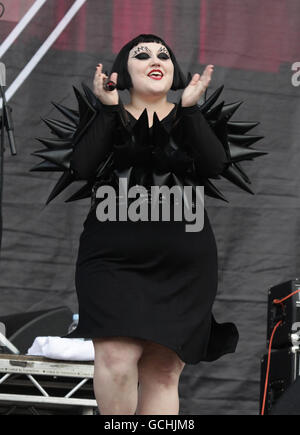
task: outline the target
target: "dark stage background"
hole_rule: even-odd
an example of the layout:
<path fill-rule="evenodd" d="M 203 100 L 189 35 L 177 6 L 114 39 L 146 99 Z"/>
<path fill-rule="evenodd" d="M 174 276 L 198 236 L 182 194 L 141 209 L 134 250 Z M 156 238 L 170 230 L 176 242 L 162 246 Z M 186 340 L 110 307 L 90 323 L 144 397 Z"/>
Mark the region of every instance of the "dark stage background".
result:
<path fill-rule="evenodd" d="M 74 272 L 79 238 L 89 206 L 88 200 L 67 204 L 63 202 L 78 186 L 71 188 L 45 208 L 45 202 L 59 174 L 28 172 L 40 160 L 30 154 L 41 147 L 33 138 L 49 136 L 48 130 L 39 118 L 58 117 L 49 102 L 53 101 L 76 107 L 71 85 L 79 86 L 82 80 L 91 85 L 96 65 L 101 61 L 108 70 L 121 46 L 139 33 L 155 33 L 164 38 L 174 50 L 183 71 L 201 72 L 207 63 L 216 65 L 209 93 L 224 83 L 226 102 L 245 101 L 233 119 L 261 122 L 252 132 L 266 137 L 255 146 L 271 154 L 243 165 L 253 182 L 254 196 L 247 194 L 225 181 L 216 181 L 217 185 L 229 200 L 229 204 L 207 197 L 206 203 L 217 241 L 219 253 L 219 289 L 214 311 L 217 321 L 234 321 L 239 328 L 240 340 L 236 354 L 226 356 L 216 362 L 185 366 L 180 385 L 181 414 L 258 414 L 260 359 L 265 350 L 267 294 L 269 287 L 297 276 L 300 270 L 300 170 L 300 87 L 292 85 L 292 65 L 300 60 L 299 44 L 300 30 L 300 1 L 294 0 L 87 0 L 52 46 L 47 51 L 28 76 L 15 91 L 10 100 L 13 109 L 18 155 L 12 158 L 8 146 L 5 155 L 3 213 L 4 225 L 0 272 L 0 315 L 46 309 L 65 304 L 77 312 L 77 303 L 74 286 Z M 70 8 L 76 0 L 48 0 L 2 57 L 7 66 L 7 81 L 12 87 L 15 80 Z M 6 0 L 6 14 L 0 19 L 0 37 L 2 43 L 35 1 L 31 0 Z M 178 101 L 180 93 L 170 93 L 170 101 Z M 127 103 L 127 93 L 121 93 L 123 100 Z"/>

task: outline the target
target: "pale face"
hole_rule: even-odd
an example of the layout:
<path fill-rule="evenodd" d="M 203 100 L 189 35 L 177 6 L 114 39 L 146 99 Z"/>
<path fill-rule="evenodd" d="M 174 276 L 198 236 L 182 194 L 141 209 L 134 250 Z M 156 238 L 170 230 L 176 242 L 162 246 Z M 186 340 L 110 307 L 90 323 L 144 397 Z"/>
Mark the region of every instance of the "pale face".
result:
<path fill-rule="evenodd" d="M 173 82 L 174 66 L 167 48 L 161 44 L 153 42 L 154 43 L 141 43 L 136 46 L 130 51 L 128 59 L 128 71 L 132 80 L 133 88 L 131 91 L 146 95 L 165 95 L 170 89 Z"/>

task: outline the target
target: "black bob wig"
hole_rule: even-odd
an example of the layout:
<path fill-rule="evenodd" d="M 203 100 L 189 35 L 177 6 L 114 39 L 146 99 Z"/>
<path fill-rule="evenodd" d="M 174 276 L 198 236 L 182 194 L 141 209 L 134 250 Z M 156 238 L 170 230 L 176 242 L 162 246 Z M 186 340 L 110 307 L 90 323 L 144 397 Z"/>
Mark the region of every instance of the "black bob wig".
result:
<path fill-rule="evenodd" d="M 174 66 L 174 76 L 172 85 L 171 90 L 185 89 L 186 85 L 186 79 L 179 66 L 177 62 L 174 54 L 170 47 L 165 43 L 163 39 L 155 35 L 151 34 L 141 34 L 130 41 L 124 46 L 122 48 L 118 54 L 113 64 L 110 74 L 113 72 L 118 72 L 118 78 L 117 89 L 122 90 L 129 89 L 133 86 L 130 75 L 129 76 L 127 65 L 129 54 L 132 48 L 136 47 L 139 43 L 148 42 L 152 42 L 159 43 L 165 46 L 168 50 L 172 61 Z"/>

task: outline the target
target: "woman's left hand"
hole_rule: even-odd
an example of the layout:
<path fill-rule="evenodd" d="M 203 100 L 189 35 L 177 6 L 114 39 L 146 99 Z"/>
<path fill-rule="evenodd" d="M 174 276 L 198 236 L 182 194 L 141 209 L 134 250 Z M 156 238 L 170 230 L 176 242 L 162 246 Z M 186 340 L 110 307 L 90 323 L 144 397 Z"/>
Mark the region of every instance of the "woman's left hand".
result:
<path fill-rule="evenodd" d="M 198 74 L 199 73 L 194 74 L 190 82 L 184 91 L 182 95 L 181 100 L 182 107 L 188 107 L 197 104 L 201 96 L 205 92 L 210 82 L 213 71 L 214 65 L 207 65 L 202 75 Z"/>

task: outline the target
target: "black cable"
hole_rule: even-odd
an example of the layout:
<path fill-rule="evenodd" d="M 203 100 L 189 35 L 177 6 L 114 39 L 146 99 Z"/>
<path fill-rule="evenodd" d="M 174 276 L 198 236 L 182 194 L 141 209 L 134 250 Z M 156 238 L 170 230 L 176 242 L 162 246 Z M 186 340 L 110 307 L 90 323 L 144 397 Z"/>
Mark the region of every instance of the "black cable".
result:
<path fill-rule="evenodd" d="M 4 15 L 5 11 L 5 7 L 3 3 L 1 1 L 0 4 L 0 18 Z"/>

